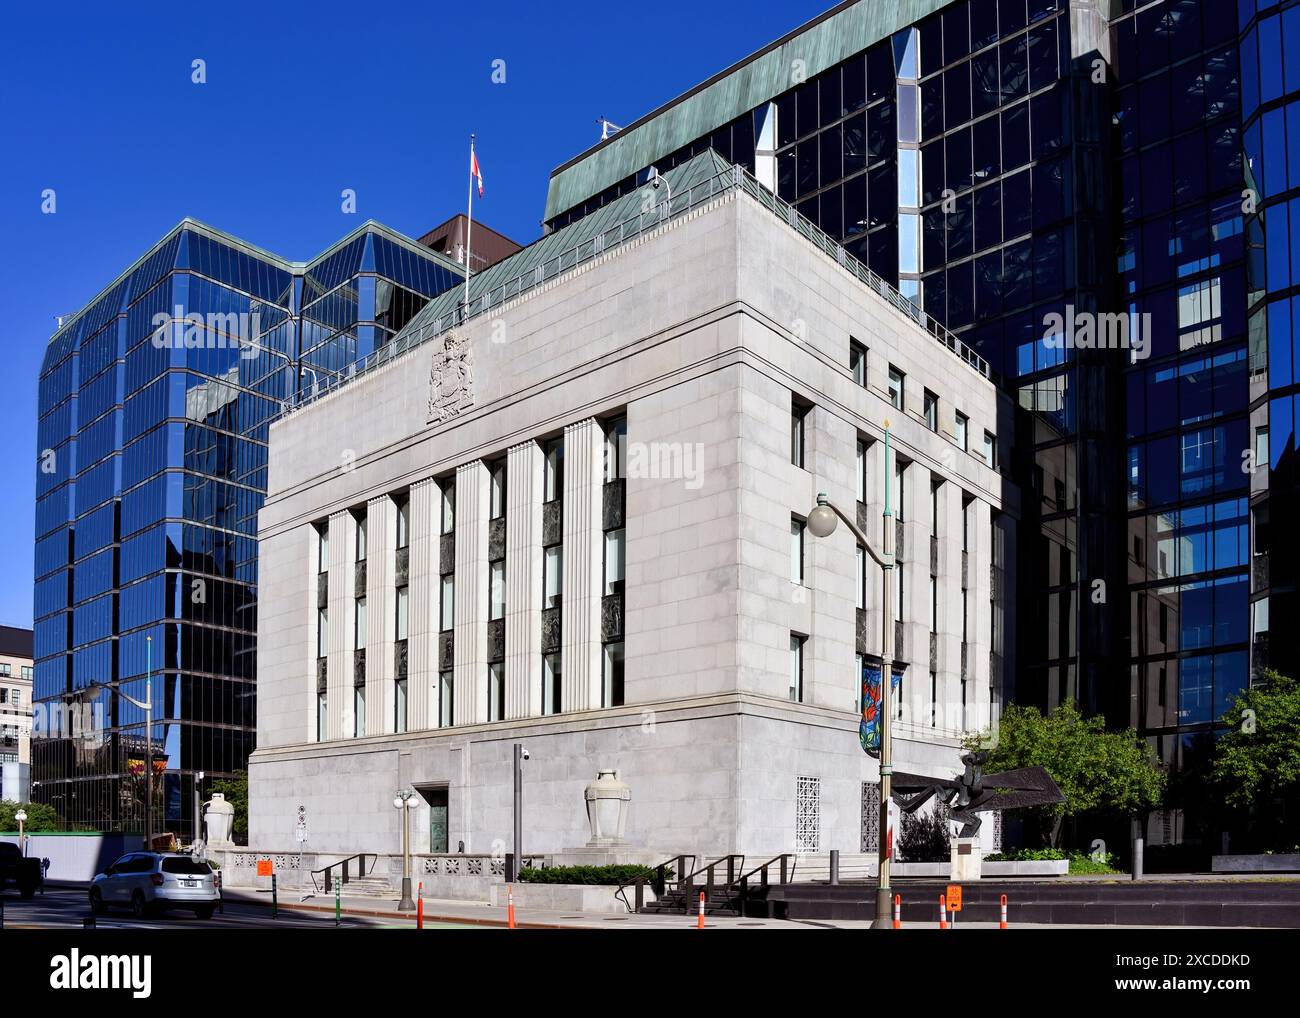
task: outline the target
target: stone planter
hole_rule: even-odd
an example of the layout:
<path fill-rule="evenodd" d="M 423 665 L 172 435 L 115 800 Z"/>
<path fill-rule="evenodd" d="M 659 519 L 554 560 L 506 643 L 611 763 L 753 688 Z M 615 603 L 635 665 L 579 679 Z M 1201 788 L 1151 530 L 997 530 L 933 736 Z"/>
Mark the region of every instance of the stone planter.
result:
<path fill-rule="evenodd" d="M 1300 854 L 1247 854 L 1237 855 L 1217 855 L 1212 857 L 1212 871 L 1218 873 L 1276 873 L 1300 871 Z"/>
<path fill-rule="evenodd" d="M 515 883 L 512 887 L 516 912 L 528 909 L 552 911 L 626 914 L 628 910 L 622 899 L 616 896 L 617 886 L 604 885 Z M 507 884 L 496 883 L 491 886 L 489 901 L 492 906 L 504 908 L 507 903 Z M 655 901 L 654 893 L 648 886 L 645 890 L 645 902 Z M 634 901 L 634 890 L 629 887 L 624 893 L 630 903 Z M 521 922 L 527 917 L 521 916 Z"/>

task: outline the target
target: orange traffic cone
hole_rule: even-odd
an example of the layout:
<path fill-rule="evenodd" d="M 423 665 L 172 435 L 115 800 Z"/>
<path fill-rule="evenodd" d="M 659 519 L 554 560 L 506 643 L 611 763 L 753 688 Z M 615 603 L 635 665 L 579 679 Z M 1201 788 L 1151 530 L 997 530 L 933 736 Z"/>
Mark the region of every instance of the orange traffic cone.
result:
<path fill-rule="evenodd" d="M 508 907 L 507 912 L 508 928 L 512 929 L 516 929 L 515 909 L 513 899 L 513 884 L 508 885 Z"/>

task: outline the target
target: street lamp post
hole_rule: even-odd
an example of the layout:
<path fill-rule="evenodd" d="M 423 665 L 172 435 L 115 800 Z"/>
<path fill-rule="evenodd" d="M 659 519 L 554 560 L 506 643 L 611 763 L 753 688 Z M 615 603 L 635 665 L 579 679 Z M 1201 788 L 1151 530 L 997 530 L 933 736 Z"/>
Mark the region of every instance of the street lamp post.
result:
<path fill-rule="evenodd" d="M 890 430 L 886 421 L 884 440 L 885 495 L 883 513 L 884 530 L 882 551 L 878 553 L 872 543 L 853 521 L 831 502 L 825 493 L 818 493 L 816 507 L 809 513 L 807 525 L 815 537 L 826 538 L 834 532 L 838 520 L 842 520 L 858 542 L 882 570 L 883 578 L 882 612 L 880 730 L 880 796 L 878 844 L 879 860 L 875 919 L 872 928 L 891 929 L 891 847 L 888 839 L 889 812 L 892 778 L 892 747 L 891 714 L 893 639 L 893 601 L 894 535 L 891 504 Z"/>
<path fill-rule="evenodd" d="M 513 833 L 514 871 L 509 878 L 517 881 L 522 865 L 522 805 L 523 801 L 522 782 L 522 763 L 530 758 L 529 752 L 519 743 L 513 745 Z"/>
<path fill-rule="evenodd" d="M 24 858 L 26 855 L 26 845 L 24 829 L 24 824 L 27 819 L 27 815 L 25 811 L 21 809 L 15 813 L 15 820 L 17 821 L 19 829 L 19 837 L 20 853 Z"/>
<path fill-rule="evenodd" d="M 412 911 L 416 907 L 411 895 L 410 816 L 417 803 L 417 793 L 412 790 L 398 790 L 393 801 L 393 807 L 402 812 L 403 836 L 403 871 L 401 897 L 398 907 L 398 911 Z"/>

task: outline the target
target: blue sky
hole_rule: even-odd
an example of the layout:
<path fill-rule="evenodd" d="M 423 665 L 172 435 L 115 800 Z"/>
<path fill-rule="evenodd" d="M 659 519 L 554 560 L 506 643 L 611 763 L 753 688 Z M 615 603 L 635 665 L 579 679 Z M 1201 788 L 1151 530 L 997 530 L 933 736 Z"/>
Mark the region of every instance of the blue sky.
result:
<path fill-rule="evenodd" d="M 0 624 L 31 625 L 36 389 L 42 355 L 57 314 L 76 311 L 183 217 L 192 216 L 288 258 L 307 259 L 369 217 L 415 236 L 465 207 L 468 134 L 475 131 L 487 193 L 475 216 L 522 243 L 538 237 L 549 171 L 598 139 L 597 116 L 625 124 L 832 6 L 833 0 L 765 0 L 744 6 L 663 1 L 627 6 L 578 0 L 557 4 L 325 3 L 46 4 L 10 6 L 0 41 L 0 140 L 0 320 L 12 358 L 0 373 L 0 475 L 8 479 L 0 508 Z M 357 215 L 342 214 L 340 191 L 356 190 Z M 206 61 L 207 84 L 190 82 L 194 59 Z M 57 212 L 41 214 L 41 193 L 55 190 Z M 492 83 L 493 60 L 505 60 L 505 84 Z"/>

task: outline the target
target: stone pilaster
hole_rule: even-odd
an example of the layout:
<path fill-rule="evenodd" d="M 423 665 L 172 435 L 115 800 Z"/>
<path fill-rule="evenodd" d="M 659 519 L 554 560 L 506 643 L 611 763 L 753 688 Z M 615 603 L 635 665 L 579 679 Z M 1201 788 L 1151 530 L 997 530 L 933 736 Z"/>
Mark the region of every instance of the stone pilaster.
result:
<path fill-rule="evenodd" d="M 954 482 L 945 482 L 938 490 L 938 592 L 937 653 L 938 683 L 941 699 L 940 727 L 948 729 L 950 734 L 959 734 L 963 726 L 961 707 L 961 647 L 963 628 L 962 609 L 962 489 Z M 972 698 L 973 688 L 967 685 L 966 728 L 975 728 L 975 712 Z"/>
<path fill-rule="evenodd" d="M 369 500 L 367 504 L 367 592 L 366 705 L 366 735 L 394 732 L 393 715 L 394 693 L 392 686 L 395 627 L 395 589 L 396 503 L 387 494 Z"/>
<path fill-rule="evenodd" d="M 440 585 L 439 566 L 441 489 L 432 478 L 413 483 L 410 491 L 409 609 L 408 667 L 408 730 L 433 728 L 436 724 L 437 704 L 434 695 L 438 676 L 437 653 Z"/>
<path fill-rule="evenodd" d="M 508 453 L 506 536 L 506 646 L 505 651 L 506 717 L 510 719 L 541 715 L 541 661 L 542 541 L 543 453 L 537 442 L 527 441 L 511 448 Z"/>
<path fill-rule="evenodd" d="M 902 649 L 896 648 L 895 656 L 908 662 L 905 682 L 923 693 L 924 713 L 916 722 L 926 727 L 930 726 L 930 660 L 929 649 L 931 596 L 930 591 L 930 470 L 914 461 L 904 471 L 902 499 L 902 532 L 903 602 L 901 615 L 904 638 Z M 943 719 L 941 702 L 937 722 Z"/>
<path fill-rule="evenodd" d="M 457 468 L 455 545 L 456 551 L 454 622 L 455 661 L 454 666 L 454 714 L 457 725 L 481 723 L 487 719 L 488 708 L 487 685 L 487 637 L 489 474 L 483 461 L 474 461 Z"/>
<path fill-rule="evenodd" d="M 354 517 L 347 511 L 339 511 L 329 516 L 329 573 L 327 667 L 327 740 L 351 736 L 353 655 L 355 641 L 353 628 L 354 598 L 353 562 L 356 552 L 356 526 Z"/>
<path fill-rule="evenodd" d="M 969 576 L 967 603 L 968 621 L 967 671 L 968 711 L 971 729 L 985 728 L 990 724 L 989 703 L 991 620 L 990 604 L 991 590 L 991 509 L 989 503 L 977 497 L 968 508 L 969 545 L 968 550 Z"/>
<path fill-rule="evenodd" d="M 563 677 L 562 709 L 566 711 L 598 708 L 601 704 L 601 600 L 603 592 L 603 542 L 602 516 L 603 470 L 603 432 L 594 419 L 588 419 L 565 427 L 565 482 L 562 565 L 564 588 L 561 616 L 562 673 Z"/>

